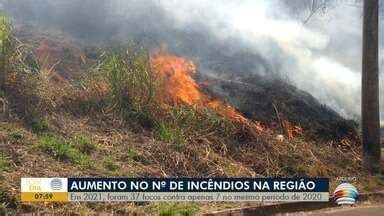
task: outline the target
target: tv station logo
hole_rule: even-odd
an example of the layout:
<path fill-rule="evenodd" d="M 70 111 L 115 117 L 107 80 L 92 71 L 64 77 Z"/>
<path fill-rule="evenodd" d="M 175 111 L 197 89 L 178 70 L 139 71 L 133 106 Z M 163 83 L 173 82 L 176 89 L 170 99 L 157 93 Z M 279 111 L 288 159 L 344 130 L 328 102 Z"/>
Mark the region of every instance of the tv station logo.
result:
<path fill-rule="evenodd" d="M 358 199 L 359 195 L 358 190 L 352 184 L 348 183 L 342 183 L 336 188 L 333 194 L 334 201 L 339 205 L 354 205 Z"/>

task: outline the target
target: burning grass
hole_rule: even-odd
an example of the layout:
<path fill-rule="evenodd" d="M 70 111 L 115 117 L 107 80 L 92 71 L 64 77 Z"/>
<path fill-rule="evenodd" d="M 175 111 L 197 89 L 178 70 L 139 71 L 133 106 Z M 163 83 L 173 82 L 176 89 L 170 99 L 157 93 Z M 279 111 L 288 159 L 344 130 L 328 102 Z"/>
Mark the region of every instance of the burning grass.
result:
<path fill-rule="evenodd" d="M 238 112 L 232 107 L 214 98 L 203 92 L 194 77 L 196 74 L 196 67 L 193 62 L 181 57 L 169 55 L 162 55 L 158 54 L 151 57 L 151 63 L 152 71 L 159 81 L 158 94 L 157 99 L 163 104 L 176 106 L 185 105 L 192 106 L 198 109 L 203 109 L 210 110 L 208 109 L 216 110 L 229 119 L 235 121 L 245 123 L 247 120 L 242 114 Z"/>
<path fill-rule="evenodd" d="M 112 52 L 104 55 L 98 65 L 88 74 L 84 78 L 83 85 L 85 89 L 91 89 L 97 92 L 86 91 L 97 96 L 104 95 L 105 107 L 101 110 L 118 113 L 130 124 L 137 124 L 152 131 L 155 137 L 162 141 L 173 144 L 179 150 L 183 149 L 183 145 L 198 137 L 205 136 L 210 137 L 224 134 L 223 138 L 234 141 L 242 139 L 252 132 L 261 128 L 255 123 L 247 120 L 233 108 L 217 100 L 211 98 L 200 90 L 198 85 L 192 76 L 196 72 L 193 63 L 182 58 L 168 55 L 149 57 L 146 52 L 128 50 L 127 52 Z"/>
<path fill-rule="evenodd" d="M 0 122 L 0 130 L 1 150 L 7 157 L 0 158 L 1 176 L 7 179 L 16 179 L 26 175 L 57 176 L 65 176 L 69 173 L 74 176 L 155 176 L 168 177 L 172 176 L 239 177 L 272 176 L 341 176 L 355 175 L 365 178 L 361 168 L 361 148 L 347 139 L 328 142 L 317 142 L 307 139 L 301 129 L 284 122 L 282 127 L 286 129 L 290 139 L 276 140 L 277 132 L 262 125 L 258 122 L 247 119 L 234 108 L 202 91 L 194 77 L 196 73 L 196 66 L 189 60 L 167 54 L 149 56 L 146 51 L 110 52 L 102 55 L 99 63 L 86 74 L 78 87 L 67 81 L 62 86 L 52 78 L 53 69 L 48 73 L 43 73 L 33 57 L 27 58 L 27 47 L 23 45 L 16 50 L 18 58 L 12 57 L 6 72 L 7 83 L 4 94 L 11 107 L 10 113 L 16 113 L 19 118 L 13 118 L 11 122 Z M 30 205 L 26 212 L 40 211 L 48 213 L 54 208 L 56 214 L 69 214 L 79 210 L 83 213 L 107 213 L 119 211 L 123 214 L 135 211 L 143 213 L 156 212 L 166 215 L 179 214 L 195 214 L 200 206 L 176 204 L 134 206 L 134 204 L 102 204 L 82 205 L 78 204 L 56 205 Z M 0 199 L 0 212 L 5 208 L 20 208 L 21 204 L 11 198 L 6 200 Z M 20 186 L 14 181 L 6 181 L 6 191 L 11 191 L 12 196 L 16 197 Z M 29 128 L 36 128 L 31 131 L 19 123 L 20 119 L 28 123 Z M 88 166 L 94 160 L 102 163 L 92 163 L 92 169 Z M 12 169 L 6 168 L 8 164 L 12 164 Z M 48 157 L 41 157 L 43 151 Z"/>

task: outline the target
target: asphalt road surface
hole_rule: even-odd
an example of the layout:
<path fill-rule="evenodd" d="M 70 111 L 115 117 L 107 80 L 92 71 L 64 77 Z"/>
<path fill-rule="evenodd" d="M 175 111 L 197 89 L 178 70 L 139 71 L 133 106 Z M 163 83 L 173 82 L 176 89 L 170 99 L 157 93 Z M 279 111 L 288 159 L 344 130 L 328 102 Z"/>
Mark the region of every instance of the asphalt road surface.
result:
<path fill-rule="evenodd" d="M 292 214 L 288 214 L 286 215 L 293 216 L 299 216 L 303 215 L 320 216 L 324 215 L 331 216 L 383 216 L 384 214 L 384 205 L 375 205 L 375 206 L 345 207 L 341 208 L 329 209 L 311 212 L 304 212 Z"/>

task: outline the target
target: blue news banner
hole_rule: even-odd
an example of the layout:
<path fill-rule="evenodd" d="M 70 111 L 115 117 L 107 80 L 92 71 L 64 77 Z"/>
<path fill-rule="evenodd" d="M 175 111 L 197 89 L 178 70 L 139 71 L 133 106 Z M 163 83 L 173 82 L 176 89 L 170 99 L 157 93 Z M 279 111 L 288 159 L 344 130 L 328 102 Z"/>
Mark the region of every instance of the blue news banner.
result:
<path fill-rule="evenodd" d="M 165 179 L 157 178 L 109 178 L 97 179 L 69 178 L 68 183 L 69 201 L 135 201 L 139 202 L 148 201 L 261 201 L 265 202 L 278 201 L 329 201 L 329 179 L 325 178 L 242 178 L 169 178 Z"/>
<path fill-rule="evenodd" d="M 46 199 L 43 201 L 65 201 L 88 202 L 116 202 L 120 201 L 129 202 L 187 201 L 200 202 L 241 202 L 245 201 L 268 202 L 327 202 L 329 199 L 329 178 L 23 178 L 21 184 L 22 188 L 22 200 L 27 201 L 39 201 L 39 199 Z"/>

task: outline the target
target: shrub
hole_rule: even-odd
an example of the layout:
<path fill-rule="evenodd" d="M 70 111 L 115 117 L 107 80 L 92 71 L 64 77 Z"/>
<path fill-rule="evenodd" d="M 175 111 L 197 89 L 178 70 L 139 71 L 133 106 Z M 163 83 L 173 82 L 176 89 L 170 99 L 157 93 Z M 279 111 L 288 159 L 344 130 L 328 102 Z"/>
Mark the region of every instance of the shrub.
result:
<path fill-rule="evenodd" d="M 78 150 L 72 142 L 68 141 L 61 137 L 55 135 L 51 135 L 47 134 L 49 135 L 44 135 L 40 138 L 39 142 L 36 146 L 36 148 L 47 153 L 60 160 L 67 161 L 77 164 L 86 166 L 90 164 L 90 159 L 87 155 L 83 154 L 79 149 Z"/>

